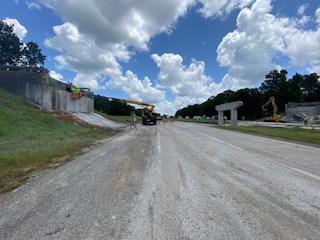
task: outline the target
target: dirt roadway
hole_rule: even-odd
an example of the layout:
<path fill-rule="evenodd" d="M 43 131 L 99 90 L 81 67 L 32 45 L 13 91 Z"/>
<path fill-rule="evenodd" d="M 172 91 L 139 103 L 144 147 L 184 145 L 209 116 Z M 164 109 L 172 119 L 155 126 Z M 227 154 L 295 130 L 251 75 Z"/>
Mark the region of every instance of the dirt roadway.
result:
<path fill-rule="evenodd" d="M 122 134 L 108 140 L 103 144 L 68 164 L 34 178 L 14 192 L 0 196 L 0 239 L 158 239 L 320 239 L 320 149 L 222 130 L 212 126 L 186 123 L 167 123 L 166 125 L 150 126 L 139 126 L 135 129 L 128 129 Z"/>

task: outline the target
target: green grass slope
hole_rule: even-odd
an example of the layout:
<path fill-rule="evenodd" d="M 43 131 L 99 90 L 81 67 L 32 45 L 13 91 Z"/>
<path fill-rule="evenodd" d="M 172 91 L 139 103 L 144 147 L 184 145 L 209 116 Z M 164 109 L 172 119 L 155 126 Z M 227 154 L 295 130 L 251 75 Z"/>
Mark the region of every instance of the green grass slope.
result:
<path fill-rule="evenodd" d="M 96 140 L 104 138 L 115 133 L 111 130 L 85 127 L 71 123 L 63 122 L 51 114 L 45 113 L 38 109 L 33 102 L 21 97 L 9 93 L 0 88 L 0 193 L 8 191 L 20 185 L 27 177 L 32 172 L 58 165 L 70 160 L 76 155 L 80 153 L 83 148 L 93 144 Z"/>

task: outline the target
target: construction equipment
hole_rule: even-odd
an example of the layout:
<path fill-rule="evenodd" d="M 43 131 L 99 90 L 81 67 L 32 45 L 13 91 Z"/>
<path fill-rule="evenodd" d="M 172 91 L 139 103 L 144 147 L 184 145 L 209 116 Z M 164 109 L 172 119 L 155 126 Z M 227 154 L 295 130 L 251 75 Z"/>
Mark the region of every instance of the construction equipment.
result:
<path fill-rule="evenodd" d="M 71 89 L 72 94 L 71 98 L 74 99 L 80 99 L 84 94 L 83 90 L 82 92 L 80 88 L 72 86 Z"/>
<path fill-rule="evenodd" d="M 155 105 L 150 104 L 132 100 L 123 99 L 111 98 L 109 96 L 109 99 L 112 99 L 127 103 L 143 106 L 144 107 L 142 113 L 141 118 L 142 116 L 142 121 L 143 125 L 156 125 L 157 121 L 157 115 L 154 111 L 155 107 Z"/>
<path fill-rule="evenodd" d="M 282 117 L 278 115 L 278 106 L 276 104 L 275 99 L 272 95 L 267 102 L 263 105 L 262 106 L 263 111 L 266 113 L 268 109 L 268 105 L 271 103 L 273 108 L 273 112 L 272 117 L 267 118 L 263 121 L 281 121 Z"/>
<path fill-rule="evenodd" d="M 89 92 L 90 94 L 90 88 L 83 88 L 77 87 L 71 84 L 67 84 L 65 90 L 72 93 L 71 98 L 75 100 L 80 99 L 82 96 L 87 95 L 88 95 Z"/>

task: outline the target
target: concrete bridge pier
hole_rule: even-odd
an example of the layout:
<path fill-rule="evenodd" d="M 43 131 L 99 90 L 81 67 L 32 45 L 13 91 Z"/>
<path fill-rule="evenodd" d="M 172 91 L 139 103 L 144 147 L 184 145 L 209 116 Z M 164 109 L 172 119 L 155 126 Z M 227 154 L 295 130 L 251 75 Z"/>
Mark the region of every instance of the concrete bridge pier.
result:
<path fill-rule="evenodd" d="M 231 126 L 237 126 L 238 111 L 237 109 L 242 106 L 243 106 L 243 102 L 241 101 L 237 101 L 235 102 L 234 102 L 218 105 L 214 108 L 218 111 L 218 124 L 219 126 L 223 125 L 224 119 L 224 111 L 231 111 Z"/>

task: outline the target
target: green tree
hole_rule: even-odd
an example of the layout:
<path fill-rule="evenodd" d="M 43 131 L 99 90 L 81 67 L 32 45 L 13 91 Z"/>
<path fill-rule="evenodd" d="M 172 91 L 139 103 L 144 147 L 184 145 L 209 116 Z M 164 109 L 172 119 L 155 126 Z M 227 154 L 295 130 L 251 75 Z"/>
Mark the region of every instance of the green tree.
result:
<path fill-rule="evenodd" d="M 18 65 L 38 67 L 43 67 L 46 56 L 43 55 L 37 43 L 33 42 L 29 42 L 25 44 L 21 41 L 13 31 L 13 25 L 8 24 L 3 21 L 0 21 L 0 65 L 13 65 L 17 66 Z"/>
<path fill-rule="evenodd" d="M 306 102 L 320 101 L 320 87 L 319 76 L 315 73 L 312 74 L 303 76 L 303 80 L 301 84 L 301 88 L 303 97 L 303 101 Z"/>
<path fill-rule="evenodd" d="M 176 117 L 180 116 L 184 118 L 187 116 L 189 116 L 191 118 L 195 117 L 193 116 L 197 116 L 201 115 L 200 110 L 200 106 L 199 104 L 196 104 L 192 105 L 188 105 L 188 106 L 177 111 L 175 115 Z"/>
<path fill-rule="evenodd" d="M 43 66 L 46 58 L 41 52 L 41 50 L 36 42 L 28 42 L 24 48 L 23 47 L 22 54 L 24 56 L 22 56 L 26 62 L 28 66 L 34 66 L 32 67 L 39 66 Z"/>
<path fill-rule="evenodd" d="M 110 101 L 110 109 L 109 114 L 112 115 L 130 115 L 131 111 L 134 111 L 135 109 L 134 107 L 130 106 L 126 103 L 122 102 L 118 100 L 114 100 Z"/>
<path fill-rule="evenodd" d="M 243 117 L 248 120 L 254 120 L 261 117 L 262 113 L 262 96 L 258 90 L 257 88 L 253 88 L 249 89 L 250 88 L 244 88 L 246 89 L 241 89 L 237 91 L 234 95 L 234 101 L 241 101 L 243 102 L 243 106 L 238 109 L 238 115 L 239 119 L 243 119 L 241 118 Z"/>
<path fill-rule="evenodd" d="M 277 70 L 273 70 L 268 74 L 266 75 L 266 79 L 261 85 L 259 88 L 260 93 L 265 96 L 265 101 L 266 101 L 272 96 L 274 97 L 278 106 L 279 111 L 283 111 L 288 100 L 288 82 L 286 77 L 287 71 L 285 70 L 281 70 L 280 72 Z"/>
<path fill-rule="evenodd" d="M 13 26 L 9 25 L 2 21 L 0 21 L 0 65 L 15 65 L 20 61 L 21 55 L 21 48 L 22 44 L 17 36 L 13 31 Z"/>
<path fill-rule="evenodd" d="M 297 73 L 291 78 L 293 79 L 289 79 L 288 84 L 288 102 L 295 102 L 299 103 L 302 102 L 303 97 L 301 89 L 301 86 L 304 79 L 303 80 L 303 76 Z"/>
<path fill-rule="evenodd" d="M 94 98 L 94 109 L 97 111 L 104 113 L 109 114 L 111 106 L 110 100 L 107 98 L 99 95 L 95 95 Z"/>

